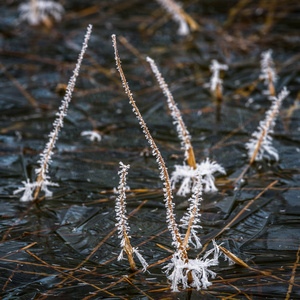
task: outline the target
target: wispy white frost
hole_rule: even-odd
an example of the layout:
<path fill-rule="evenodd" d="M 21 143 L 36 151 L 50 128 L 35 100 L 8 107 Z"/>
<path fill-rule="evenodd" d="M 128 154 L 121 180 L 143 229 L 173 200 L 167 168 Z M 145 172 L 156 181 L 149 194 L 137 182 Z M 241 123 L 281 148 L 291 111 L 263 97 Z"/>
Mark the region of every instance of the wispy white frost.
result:
<path fill-rule="evenodd" d="M 213 173 L 218 172 L 224 174 L 226 173 L 223 167 L 214 161 L 210 161 L 208 158 L 199 164 L 197 164 L 196 170 L 187 165 L 175 165 L 175 170 L 172 172 L 171 177 L 172 188 L 174 189 L 177 182 L 181 180 L 181 184 L 177 194 L 181 196 L 188 194 L 193 191 L 195 186 L 194 180 L 199 173 L 202 177 L 202 182 L 204 186 L 204 192 L 216 192 L 217 190 L 214 181 L 215 179 Z"/>
<path fill-rule="evenodd" d="M 260 161 L 264 158 L 269 159 L 269 160 L 273 158 L 278 162 L 279 156 L 277 151 L 272 145 L 272 137 L 269 135 L 272 134 L 281 105 L 282 101 L 286 98 L 289 93 L 289 91 L 284 87 L 280 94 L 276 97 L 272 97 L 272 104 L 270 108 L 266 113 L 266 117 L 264 120 L 260 121 L 259 126 L 256 131 L 252 134 L 252 138 L 249 141 L 245 146 L 248 150 L 248 156 L 251 160 L 256 151 L 255 161 Z"/>
<path fill-rule="evenodd" d="M 49 1 L 41 0 L 32 0 L 26 3 L 22 3 L 19 7 L 20 15 L 20 20 L 22 21 L 26 21 L 31 25 L 37 25 L 41 23 L 45 20 L 50 16 L 52 16 L 56 21 L 60 21 L 61 17 L 64 12 L 64 8 L 63 7 L 60 3 L 53 1 L 47 0 Z"/>
<path fill-rule="evenodd" d="M 170 263 L 164 267 L 168 278 L 171 282 L 171 288 L 173 292 L 178 292 L 178 286 L 182 285 L 183 290 L 189 287 L 188 280 L 188 272 L 191 272 L 193 279 L 193 283 L 189 286 L 195 288 L 198 290 L 205 289 L 211 285 L 211 282 L 209 282 L 209 278 L 213 278 L 217 275 L 208 268 L 218 265 L 219 249 L 215 242 L 213 240 L 213 249 L 207 251 L 203 257 L 198 259 L 189 259 L 187 263 L 182 261 L 180 253 L 176 252 L 173 256 Z M 213 256 L 212 259 L 208 257 Z"/>
<path fill-rule="evenodd" d="M 96 131 L 94 130 L 90 131 L 85 131 L 81 132 L 81 136 L 86 136 L 89 140 L 93 142 L 93 141 L 97 141 L 100 142 L 102 138 L 100 134 Z"/>
<path fill-rule="evenodd" d="M 189 27 L 181 12 L 181 8 L 180 4 L 172 0 L 156 0 L 159 4 L 169 12 L 176 23 L 177 22 L 179 25 L 178 34 L 181 35 L 188 35 L 190 32 Z"/>

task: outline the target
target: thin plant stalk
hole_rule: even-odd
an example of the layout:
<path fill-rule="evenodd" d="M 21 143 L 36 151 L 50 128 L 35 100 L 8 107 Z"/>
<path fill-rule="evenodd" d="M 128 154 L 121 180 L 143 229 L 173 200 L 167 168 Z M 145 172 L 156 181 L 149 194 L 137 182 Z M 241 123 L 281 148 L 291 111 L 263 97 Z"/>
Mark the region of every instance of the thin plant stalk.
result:
<path fill-rule="evenodd" d="M 147 61 L 148 61 L 155 76 L 163 92 L 167 99 L 167 103 L 174 121 L 174 123 L 177 127 L 178 136 L 181 139 L 182 149 L 185 150 L 185 157 L 189 166 L 196 170 L 197 166 L 193 149 L 191 142 L 191 138 L 182 118 L 180 111 L 177 106 L 175 102 L 172 94 L 169 89 L 156 64 L 154 60 L 147 56 Z"/>
<path fill-rule="evenodd" d="M 67 113 L 67 110 L 72 97 L 72 95 L 80 69 L 84 54 L 88 46 L 88 41 L 90 37 L 92 29 L 92 25 L 89 25 L 87 30 L 81 51 L 79 55 L 77 63 L 72 76 L 69 81 L 68 85 L 66 89 L 66 93 L 62 101 L 62 103 L 59 109 L 59 113 L 57 114 L 57 118 L 54 122 L 54 127 L 53 131 L 49 135 L 50 139 L 45 148 L 43 152 L 39 161 L 40 163 L 40 168 L 35 171 L 38 171 L 37 181 L 37 185 L 34 194 L 33 200 L 36 200 L 43 184 L 47 178 L 47 174 L 51 157 L 53 153 L 53 149 L 55 146 L 58 136 L 60 130 L 63 126 L 63 120 Z"/>

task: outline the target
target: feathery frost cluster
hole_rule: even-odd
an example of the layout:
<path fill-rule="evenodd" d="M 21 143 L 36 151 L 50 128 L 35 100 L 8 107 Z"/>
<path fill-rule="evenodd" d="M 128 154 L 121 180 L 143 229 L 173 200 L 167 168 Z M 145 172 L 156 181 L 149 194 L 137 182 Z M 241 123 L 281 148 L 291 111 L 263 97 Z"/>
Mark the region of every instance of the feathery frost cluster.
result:
<path fill-rule="evenodd" d="M 175 189 L 175 186 L 178 181 L 183 180 L 177 193 L 178 195 L 183 196 L 190 193 L 190 192 L 194 191 L 195 186 L 193 178 L 197 178 L 198 173 L 202 176 L 202 182 L 204 186 L 204 192 L 216 192 L 217 190 L 214 181 L 215 179 L 213 175 L 216 171 L 223 174 L 226 174 L 224 168 L 214 161 L 210 161 L 208 157 L 207 159 L 203 161 L 199 164 L 197 164 L 197 168 L 195 169 L 187 165 L 175 165 L 175 169 L 171 175 L 171 180 L 172 188 Z"/>
<path fill-rule="evenodd" d="M 215 92 L 219 86 L 220 90 L 222 87 L 223 80 L 220 77 L 220 71 L 223 70 L 225 71 L 228 70 L 228 66 L 225 64 L 220 64 L 216 59 L 212 60 L 210 67 L 212 74 L 210 81 L 210 90 L 213 92 Z"/>
<path fill-rule="evenodd" d="M 199 173 L 196 178 L 196 182 L 194 191 L 192 195 L 189 199 L 189 207 L 183 217 L 181 218 L 180 223 L 180 227 L 187 230 L 190 224 L 190 233 L 188 238 L 188 242 L 187 247 L 190 243 L 194 248 L 198 249 L 202 247 L 199 237 L 198 237 L 196 232 L 199 228 L 203 228 L 199 225 L 200 221 L 200 205 L 203 199 L 202 198 L 202 194 L 203 184 L 202 177 Z M 183 235 L 183 240 L 185 237 L 185 235 Z M 192 221 L 192 224 L 189 223 Z"/>
<path fill-rule="evenodd" d="M 173 119 L 173 123 L 176 127 L 179 139 L 181 140 L 181 147 L 185 152 L 185 159 L 188 159 L 188 151 L 191 146 L 190 142 L 191 138 L 191 137 L 183 121 L 179 110 L 174 100 L 173 96 L 168 88 L 168 86 L 165 82 L 165 81 L 160 72 L 154 60 L 149 57 L 146 59 L 149 63 L 154 74 L 163 92 L 167 99 L 167 103 L 171 113 L 171 115 Z"/>
<path fill-rule="evenodd" d="M 178 285 L 181 284 L 183 289 L 190 287 L 198 289 L 196 290 L 205 289 L 212 284 L 209 282 L 209 278 L 215 278 L 216 274 L 208 268 L 218 265 L 218 259 L 220 255 L 218 245 L 213 240 L 213 248 L 205 253 L 204 257 L 197 259 L 189 259 L 188 262 L 184 262 L 180 252 L 176 252 L 173 256 L 170 263 L 165 266 L 167 277 L 171 282 L 171 288 L 173 292 L 178 292 Z M 193 280 L 191 284 L 189 284 L 188 279 L 188 275 L 189 271 L 191 273 Z M 212 254 L 213 258 L 209 258 Z"/>
<path fill-rule="evenodd" d="M 272 104 L 270 108 L 266 113 L 266 117 L 264 120 L 260 121 L 259 126 L 256 131 L 252 134 L 252 138 L 249 141 L 245 146 L 248 150 L 248 156 L 251 160 L 253 156 L 256 152 L 255 161 L 260 161 L 264 158 L 271 160 L 272 156 L 278 162 L 279 156 L 276 149 L 272 145 L 272 138 L 270 135 L 273 131 L 275 124 L 281 105 L 282 101 L 288 96 L 289 92 L 285 86 L 280 94 L 276 97 L 272 97 Z"/>
<path fill-rule="evenodd" d="M 181 12 L 181 5 L 172 0 L 155 0 L 170 13 L 174 21 L 178 23 L 179 25 L 178 34 L 184 36 L 189 34 L 190 32 L 189 27 Z"/>
<path fill-rule="evenodd" d="M 85 131 L 81 132 L 81 136 L 86 136 L 89 140 L 93 142 L 93 141 L 97 141 L 100 142 L 102 138 L 100 134 L 96 131 L 94 130 L 90 131 Z"/>
<path fill-rule="evenodd" d="M 275 69 L 274 64 L 272 57 L 272 50 L 267 50 L 269 51 L 266 51 L 261 54 L 261 62 L 260 60 L 261 66 L 261 74 L 259 77 L 259 78 L 264 80 L 264 82 L 268 87 L 269 82 L 273 83 L 274 85 L 275 81 L 276 83 L 277 77 Z M 268 88 L 265 92 L 266 94 L 270 94 L 270 92 Z"/>
<path fill-rule="evenodd" d="M 26 21 L 31 25 L 37 25 L 41 23 L 51 16 L 52 17 L 57 21 L 61 21 L 61 17 L 64 12 L 64 8 L 61 4 L 54 1 L 36 0 L 31 0 L 30 2 L 21 4 L 19 7 L 20 15 L 20 20 L 22 21 Z"/>
<path fill-rule="evenodd" d="M 49 135 L 49 140 L 46 145 L 44 151 L 40 154 L 40 158 L 37 162 L 41 165 L 35 171 L 38 176 L 37 181 L 32 183 L 23 181 L 24 187 L 18 188 L 14 193 L 24 192 L 23 196 L 21 197 L 21 201 L 29 201 L 33 200 L 32 192 L 39 186 L 43 192 L 44 191 L 46 197 L 52 197 L 52 192 L 48 190 L 47 186 L 57 186 L 57 184 L 49 181 L 49 176 L 47 175 L 52 158 L 54 148 L 60 131 L 63 126 L 63 119 L 67 114 L 67 110 L 72 97 L 72 93 L 74 89 L 77 77 L 78 77 L 80 68 L 83 58 L 83 56 L 88 46 L 88 41 L 90 37 L 92 29 L 92 25 L 89 25 L 86 33 L 81 51 L 79 55 L 77 63 L 66 89 L 66 93 L 62 101 L 57 113 L 57 117 L 53 124 L 53 131 Z"/>
<path fill-rule="evenodd" d="M 120 161 L 120 171 L 117 173 L 120 175 L 120 179 L 118 188 L 118 192 L 119 196 L 117 197 L 115 206 L 116 218 L 117 221 L 116 226 L 118 230 L 118 236 L 121 240 L 120 244 L 122 248 L 121 252 L 117 260 L 123 259 L 124 249 L 126 246 L 126 239 L 130 239 L 129 233 L 130 229 L 127 219 L 126 214 L 126 177 L 128 173 L 128 169 L 130 168 L 130 165 L 125 165 Z M 135 247 L 132 247 L 132 251 L 137 257 L 143 266 L 144 272 L 148 266 L 146 261 Z"/>

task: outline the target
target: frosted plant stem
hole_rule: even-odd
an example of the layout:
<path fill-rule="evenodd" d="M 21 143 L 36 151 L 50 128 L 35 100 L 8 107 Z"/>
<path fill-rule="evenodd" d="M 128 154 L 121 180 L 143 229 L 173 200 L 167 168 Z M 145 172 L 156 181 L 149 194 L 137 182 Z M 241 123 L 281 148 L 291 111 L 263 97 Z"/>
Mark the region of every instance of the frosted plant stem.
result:
<path fill-rule="evenodd" d="M 263 79 L 265 83 L 268 87 L 268 93 L 271 97 L 275 97 L 276 95 L 274 84 L 275 83 L 277 79 L 276 72 L 274 67 L 274 63 L 272 57 L 272 50 L 264 51 L 261 55 L 262 59 L 261 60 L 261 72 L 260 79 Z"/>
<path fill-rule="evenodd" d="M 195 191 L 192 196 L 191 201 L 189 212 L 189 220 L 188 225 L 184 239 L 183 243 L 185 248 L 186 246 L 187 248 L 189 239 L 191 232 L 192 226 L 196 226 L 197 221 L 199 221 L 199 204 L 201 200 L 202 202 L 202 177 L 199 173 L 197 180 Z"/>
<path fill-rule="evenodd" d="M 163 92 L 167 99 L 167 103 L 169 108 L 177 130 L 179 139 L 181 140 L 181 144 L 182 148 L 185 152 L 185 158 L 189 166 L 195 169 L 197 168 L 193 148 L 191 142 L 191 138 L 182 118 L 180 111 L 177 106 L 175 102 L 172 94 L 169 89 L 156 64 L 154 60 L 147 56 L 147 61 L 148 61 L 155 76 Z"/>
<path fill-rule="evenodd" d="M 147 140 L 152 148 L 152 152 L 155 157 L 159 167 L 160 173 L 160 177 L 163 182 L 164 186 L 164 196 L 165 204 L 167 212 L 167 219 L 168 227 L 171 233 L 173 241 L 173 244 L 176 248 L 181 254 L 182 260 L 186 263 L 188 262 L 188 258 L 187 253 L 182 240 L 179 233 L 177 224 L 175 220 L 174 209 L 174 205 L 172 199 L 173 198 L 170 181 L 167 169 L 165 163 L 159 150 L 149 131 L 145 122 L 133 98 L 132 94 L 130 90 L 123 71 L 121 65 L 120 59 L 118 55 L 117 45 L 116 40 L 116 36 L 112 34 L 112 39 L 115 55 L 116 64 L 126 93 L 133 108 L 134 113 L 138 119 Z"/>
<path fill-rule="evenodd" d="M 74 89 L 77 77 L 78 77 L 80 68 L 83 58 L 83 56 L 88 46 L 88 41 L 90 37 L 92 29 L 92 25 L 89 25 L 87 30 L 81 51 L 79 55 L 77 63 L 72 76 L 69 81 L 68 85 L 66 89 L 66 93 L 62 101 L 62 103 L 57 114 L 57 118 L 54 122 L 54 127 L 53 131 L 49 135 L 50 139 L 40 157 L 40 168 L 35 171 L 38 171 L 37 182 L 37 186 L 35 191 L 33 200 L 37 199 L 40 190 L 43 184 L 47 178 L 47 174 L 49 166 L 49 162 L 51 161 L 51 157 L 53 153 L 53 149 L 57 140 L 60 129 L 63 127 L 63 120 L 67 113 L 67 110 L 72 97 L 72 93 Z"/>
<path fill-rule="evenodd" d="M 119 172 L 120 176 L 120 180 L 118 189 L 119 195 L 116 201 L 116 205 L 115 209 L 116 213 L 116 219 L 119 221 L 116 225 L 118 229 L 119 237 L 121 240 L 121 244 L 122 250 L 119 256 L 118 260 L 123 259 L 123 251 L 125 251 L 128 257 L 130 267 L 132 271 L 136 271 L 136 265 L 134 261 L 133 256 L 134 250 L 130 243 L 128 233 L 130 229 L 127 221 L 126 212 L 126 195 L 125 191 L 126 187 L 126 178 L 127 172 L 130 166 L 129 165 L 125 165 L 120 161 L 120 166 L 121 170 Z"/>

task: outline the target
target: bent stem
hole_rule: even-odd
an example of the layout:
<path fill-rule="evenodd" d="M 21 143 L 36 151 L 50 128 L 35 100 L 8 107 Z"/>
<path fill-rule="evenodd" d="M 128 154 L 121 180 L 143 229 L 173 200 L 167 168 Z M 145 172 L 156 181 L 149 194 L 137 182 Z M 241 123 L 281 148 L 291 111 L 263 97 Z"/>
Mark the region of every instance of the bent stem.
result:
<path fill-rule="evenodd" d="M 146 59 L 149 63 L 154 74 L 163 92 L 167 99 L 167 103 L 174 121 L 174 124 L 177 125 L 176 127 L 181 144 L 183 150 L 185 150 L 185 158 L 189 166 L 195 169 L 197 168 L 196 163 L 195 157 L 193 149 L 191 142 L 191 138 L 182 118 L 180 111 L 177 106 L 175 102 L 172 94 L 169 89 L 156 64 L 154 60 L 149 57 Z"/>

